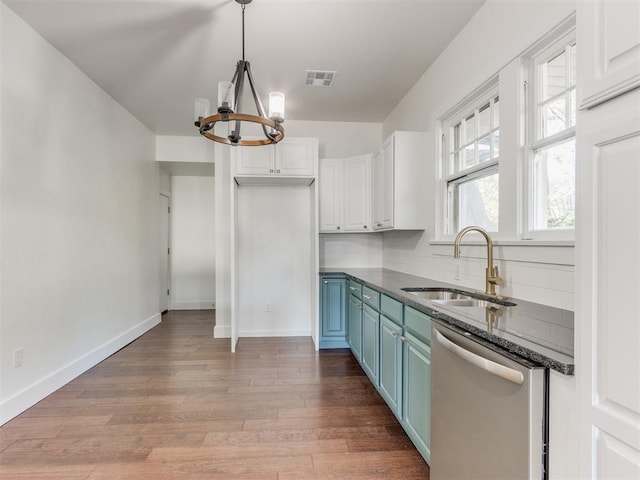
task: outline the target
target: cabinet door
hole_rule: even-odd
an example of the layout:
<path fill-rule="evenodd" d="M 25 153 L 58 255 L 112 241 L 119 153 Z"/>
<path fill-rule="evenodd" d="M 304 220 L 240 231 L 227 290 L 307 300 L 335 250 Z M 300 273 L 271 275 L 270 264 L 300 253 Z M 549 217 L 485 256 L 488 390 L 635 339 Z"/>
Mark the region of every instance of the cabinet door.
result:
<path fill-rule="evenodd" d="M 360 362 L 361 359 L 362 333 L 362 301 L 353 295 L 349 295 L 348 322 L 348 338 L 349 344 L 354 355 Z"/>
<path fill-rule="evenodd" d="M 343 210 L 342 193 L 343 188 L 342 169 L 342 160 L 336 159 L 323 159 L 319 161 L 319 176 L 318 180 L 319 196 L 319 205 L 320 231 L 326 233 L 332 233 L 342 231 L 342 214 Z"/>
<path fill-rule="evenodd" d="M 403 341 L 404 345 L 403 354 L 403 426 L 417 448 L 426 460 L 429 461 L 430 455 L 429 445 L 430 441 L 430 350 L 428 346 L 417 338 L 406 332 Z"/>
<path fill-rule="evenodd" d="M 335 337 L 344 339 L 346 332 L 346 307 L 345 303 L 346 297 L 345 293 L 346 289 L 346 279 L 342 278 L 323 278 L 321 285 L 321 335 L 323 339 Z"/>
<path fill-rule="evenodd" d="M 371 229 L 371 155 L 363 155 L 360 156 L 343 159 L 344 196 L 344 230 L 349 231 L 367 231 Z"/>
<path fill-rule="evenodd" d="M 315 173 L 314 167 L 317 160 L 318 150 L 318 146 L 317 139 L 311 138 L 297 138 L 286 138 L 275 146 L 275 173 L 280 175 L 313 177 Z"/>
<path fill-rule="evenodd" d="M 377 230 L 389 228 L 393 228 L 394 190 L 394 143 L 395 139 L 392 135 L 383 145 L 380 152 L 376 157 L 376 164 L 374 168 L 374 183 L 373 181 L 375 204 L 374 223 L 373 228 Z"/>
<path fill-rule="evenodd" d="M 379 313 L 367 305 L 364 305 L 362 319 L 362 366 L 372 382 L 377 387 L 378 385 L 379 342 L 379 327 L 380 317 Z"/>
<path fill-rule="evenodd" d="M 577 7 L 578 16 L 577 27 L 577 46 L 580 62 L 578 91 L 580 95 L 579 104 L 581 108 L 589 108 L 640 86 L 640 3 L 636 0 L 624 1 L 593 0 L 578 2 Z"/>
<path fill-rule="evenodd" d="M 401 409 L 402 403 L 402 344 L 401 342 L 402 328 L 392 321 L 382 315 L 380 321 L 380 361 L 379 384 L 379 391 L 393 412 L 398 418 L 402 418 L 402 413 Z"/>
<path fill-rule="evenodd" d="M 235 170 L 235 174 L 240 175 L 268 175 L 274 173 L 274 154 L 275 156 L 274 146 L 251 147 L 233 147 Z"/>
<path fill-rule="evenodd" d="M 640 289 L 640 190 L 640 89 L 608 101 L 597 108 L 580 112 L 578 119 L 580 127 L 577 132 L 576 197 L 582 202 L 576 218 L 576 319 L 576 349 L 581 352 L 577 382 L 581 407 L 579 412 L 582 468 L 580 477 L 598 480 L 640 478 L 640 354 L 640 304 L 637 299 Z"/>

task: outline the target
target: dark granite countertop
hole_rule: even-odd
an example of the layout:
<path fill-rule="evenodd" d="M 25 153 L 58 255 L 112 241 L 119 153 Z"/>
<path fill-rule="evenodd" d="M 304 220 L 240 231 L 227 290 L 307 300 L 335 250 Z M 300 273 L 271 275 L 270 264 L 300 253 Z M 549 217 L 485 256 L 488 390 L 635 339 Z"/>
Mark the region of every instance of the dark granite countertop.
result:
<path fill-rule="evenodd" d="M 505 350 L 517 356 L 567 375 L 574 375 L 574 313 L 570 311 L 513 298 L 507 299 L 517 305 L 500 309 L 498 315 L 486 307 L 457 307 L 438 304 L 403 291 L 403 287 L 448 288 L 465 291 L 472 291 L 471 289 L 391 270 L 376 268 L 322 268 L 320 274 L 343 273 L 360 281 L 430 316 L 437 321 L 446 324 L 452 325 L 483 339 L 482 344 L 496 345 L 501 352 Z"/>

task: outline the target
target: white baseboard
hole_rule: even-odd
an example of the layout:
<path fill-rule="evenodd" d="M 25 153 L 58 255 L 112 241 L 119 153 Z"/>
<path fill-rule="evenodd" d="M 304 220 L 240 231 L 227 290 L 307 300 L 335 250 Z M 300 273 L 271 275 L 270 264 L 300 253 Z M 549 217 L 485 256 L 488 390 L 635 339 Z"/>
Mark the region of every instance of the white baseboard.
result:
<path fill-rule="evenodd" d="M 0 403 L 0 425 L 4 424 L 55 391 L 131 342 L 161 322 L 161 314 L 157 313 L 130 329 L 124 332 L 100 346 L 53 372 Z"/>
<path fill-rule="evenodd" d="M 170 306 L 170 310 L 206 310 L 215 309 L 215 301 L 211 300 L 205 301 L 172 301 Z"/>
<path fill-rule="evenodd" d="M 231 328 L 230 326 L 222 325 L 215 325 L 214 328 L 214 338 L 230 338 L 231 336 Z"/>
<path fill-rule="evenodd" d="M 241 331 L 238 333 L 238 337 L 283 337 L 302 336 L 311 337 L 311 330 L 247 330 L 245 331 Z"/>

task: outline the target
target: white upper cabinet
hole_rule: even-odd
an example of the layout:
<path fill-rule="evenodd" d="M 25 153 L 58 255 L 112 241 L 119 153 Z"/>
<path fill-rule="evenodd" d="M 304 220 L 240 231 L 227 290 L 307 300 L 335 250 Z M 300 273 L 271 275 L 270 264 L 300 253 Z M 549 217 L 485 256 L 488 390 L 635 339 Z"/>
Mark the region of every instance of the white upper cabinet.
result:
<path fill-rule="evenodd" d="M 384 143 L 379 152 L 375 155 L 374 160 L 373 183 L 374 201 L 373 208 L 374 230 L 391 229 L 394 225 L 394 150 L 395 136 L 390 136 Z"/>
<path fill-rule="evenodd" d="M 342 159 L 321 159 L 319 162 L 318 186 L 319 190 L 319 204 L 320 232 L 339 232 L 343 229 L 342 216 L 343 207 L 342 198 L 343 184 L 342 171 Z"/>
<path fill-rule="evenodd" d="M 315 177 L 315 166 L 317 162 L 318 154 L 318 138 L 286 138 L 275 146 L 275 166 L 276 174 L 295 176 L 308 176 Z"/>
<path fill-rule="evenodd" d="M 234 173 L 236 177 L 252 176 L 263 177 L 273 176 L 315 178 L 318 153 L 318 138 L 287 137 L 276 145 L 253 147 L 234 147 L 233 154 L 235 169 Z"/>
<path fill-rule="evenodd" d="M 640 86 L 640 2 L 636 0 L 611 1 L 607 0 L 578 1 L 577 17 L 579 61 L 579 75 L 578 79 L 579 105 L 582 109 L 592 107 L 634 88 Z"/>
<path fill-rule="evenodd" d="M 426 224 L 425 213 L 427 209 L 426 164 L 427 149 L 426 145 L 427 133 L 396 131 L 384 143 L 379 153 L 374 156 L 373 165 L 373 230 L 423 230 Z"/>
<path fill-rule="evenodd" d="M 343 159 L 321 159 L 319 167 L 320 231 L 324 233 L 357 232 L 367 232 L 371 230 L 370 220 L 371 216 L 371 155 L 362 155 Z"/>
<path fill-rule="evenodd" d="M 344 230 L 353 232 L 362 231 L 370 231 L 371 225 L 371 155 L 363 155 L 344 159 L 343 164 L 343 169 L 344 187 L 343 193 L 344 205 L 344 215 L 343 219 L 344 225 Z"/>

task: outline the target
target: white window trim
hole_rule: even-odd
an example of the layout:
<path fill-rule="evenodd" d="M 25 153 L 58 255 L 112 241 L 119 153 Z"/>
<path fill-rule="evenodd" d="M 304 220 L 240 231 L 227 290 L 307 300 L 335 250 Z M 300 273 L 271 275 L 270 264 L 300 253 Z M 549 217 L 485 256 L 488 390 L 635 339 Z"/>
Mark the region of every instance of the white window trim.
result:
<path fill-rule="evenodd" d="M 438 197 L 437 208 L 436 239 L 443 241 L 454 240 L 456 233 L 448 233 L 452 221 L 451 217 L 453 213 L 448 191 L 448 186 L 451 181 L 472 175 L 498 166 L 499 173 L 499 157 L 483 163 L 455 173 L 449 171 L 449 134 L 451 127 L 461 119 L 482 106 L 493 98 L 499 96 L 499 90 L 498 75 L 494 75 L 453 107 L 442 115 L 438 121 L 438 133 L 440 140 L 438 144 L 438 161 L 436 162 L 438 185 L 436 189 Z M 502 121 L 502 114 L 500 114 L 500 124 Z"/>
<path fill-rule="evenodd" d="M 447 234 L 447 195 L 446 180 L 450 180 L 444 171 L 443 157 L 444 146 L 442 141 L 446 120 L 456 116 L 460 119 L 474 98 L 482 97 L 489 98 L 491 88 L 497 88 L 500 99 L 500 219 L 499 232 L 492 236 L 496 245 L 503 245 L 512 248 L 520 246 L 527 248 L 512 250 L 529 252 L 539 248 L 541 252 L 548 251 L 549 246 L 558 247 L 567 254 L 563 255 L 567 264 L 572 264 L 572 254 L 574 243 L 572 234 L 561 238 L 557 231 L 550 236 L 538 235 L 532 240 L 528 240 L 524 234 L 526 200 L 524 193 L 528 179 L 525 172 L 528 165 L 527 152 L 528 139 L 533 138 L 527 130 L 530 122 L 525 109 L 530 104 L 524 86 L 528 82 L 527 60 L 545 51 L 550 45 L 575 31 L 576 17 L 574 12 L 529 47 L 514 57 L 472 92 L 447 110 L 441 109 L 434 118 L 436 125 L 434 133 L 434 153 L 437 159 L 434 163 L 435 185 L 433 197 L 436 206 L 434 232 L 430 243 L 434 245 L 452 245 L 455 234 Z M 480 236 L 475 238 L 483 243 Z M 469 241 L 475 241 L 470 235 Z M 529 258 L 526 253 L 523 258 Z"/>
<path fill-rule="evenodd" d="M 541 65 L 556 56 L 567 44 L 576 41 L 575 16 L 562 27 L 557 29 L 539 41 L 536 46 L 521 57 L 526 64 L 527 72 L 525 86 L 525 108 L 523 114 L 525 125 L 525 137 L 523 157 L 524 165 L 522 170 L 523 182 L 522 180 L 523 191 L 519 193 L 522 203 L 519 225 L 520 238 L 524 241 L 573 241 L 575 237 L 575 228 L 557 229 L 532 229 L 531 224 L 533 215 L 533 182 L 532 167 L 536 150 L 553 145 L 572 138 L 576 137 L 576 127 L 571 127 L 555 134 L 542 139 L 537 138 L 538 131 L 541 121 L 537 107 L 538 101 L 542 95 L 542 85 L 536 78 Z M 531 84 L 535 88 L 526 88 Z"/>

